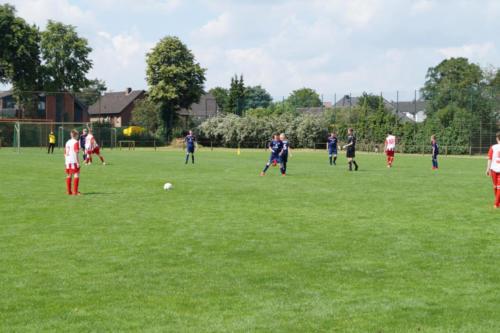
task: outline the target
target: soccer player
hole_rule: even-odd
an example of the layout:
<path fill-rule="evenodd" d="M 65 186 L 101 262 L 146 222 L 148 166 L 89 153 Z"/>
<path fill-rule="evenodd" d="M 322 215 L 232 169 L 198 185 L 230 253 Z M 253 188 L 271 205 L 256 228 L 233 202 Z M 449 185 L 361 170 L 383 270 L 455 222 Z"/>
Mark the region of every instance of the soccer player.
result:
<path fill-rule="evenodd" d="M 92 163 L 92 154 L 96 154 L 98 156 L 102 163 L 102 165 L 106 165 L 103 156 L 100 155 L 100 148 L 95 139 L 93 135 L 92 129 L 89 128 L 85 140 L 85 144 L 86 160 L 85 164 L 88 165 Z"/>
<path fill-rule="evenodd" d="M 55 145 L 56 143 L 56 137 L 53 131 L 51 131 L 48 138 L 49 139 L 48 154 L 52 153 L 53 155 Z"/>
<path fill-rule="evenodd" d="M 387 167 L 391 169 L 394 159 L 396 144 L 396 137 L 389 131 L 387 137 L 385 141 L 384 150 L 386 154 L 387 158 Z"/>
<path fill-rule="evenodd" d="M 283 142 L 280 140 L 278 135 L 273 135 L 273 139 L 270 143 L 269 146 L 269 150 L 271 153 L 269 160 L 260 175 L 261 176 L 265 176 L 265 174 L 269 168 L 271 164 L 277 163 L 281 161 L 280 157 L 283 149 Z"/>
<path fill-rule="evenodd" d="M 189 156 L 191 153 L 192 164 L 194 164 L 194 154 L 195 150 L 196 140 L 195 136 L 194 136 L 192 131 L 190 130 L 184 140 L 186 144 L 186 155 L 185 164 L 188 164 Z"/>
<path fill-rule="evenodd" d="M 330 136 L 329 136 L 327 140 L 327 144 L 326 144 L 329 157 L 329 161 L 330 165 L 336 165 L 338 146 L 338 141 L 336 133 L 332 132 Z"/>
<path fill-rule="evenodd" d="M 280 169 L 282 176 L 285 176 L 286 174 L 288 158 L 290 151 L 289 142 L 285 134 L 283 132 L 280 136 L 280 140 L 282 143 L 282 150 L 280 154 L 280 158 L 281 162 Z"/>
<path fill-rule="evenodd" d="M 343 146 L 344 149 L 346 149 L 346 156 L 348 160 L 349 167 L 349 171 L 352 171 L 352 165 L 354 164 L 355 168 L 355 171 L 358 171 L 358 165 L 354 159 L 355 157 L 356 142 L 356 138 L 355 136 L 352 128 L 349 128 L 348 131 L 347 145 Z"/>
<path fill-rule="evenodd" d="M 438 168 L 438 160 L 437 160 L 439 153 L 439 146 L 437 142 L 435 134 L 431 136 L 432 154 L 432 170 L 437 170 Z"/>
<path fill-rule="evenodd" d="M 78 131 L 72 129 L 71 134 L 71 139 L 68 140 L 65 145 L 65 149 L 64 153 L 65 157 L 66 182 L 67 194 L 70 195 L 80 195 L 80 192 L 78 191 L 79 183 L 79 174 L 80 168 L 78 155 L 79 149 L 78 135 Z M 73 190 L 72 192 L 71 184 L 72 176 L 73 178 Z"/>
<path fill-rule="evenodd" d="M 496 132 L 496 138 L 497 144 L 493 145 L 489 150 L 488 156 L 488 160 L 486 174 L 492 178 L 495 197 L 495 202 L 493 207 L 497 209 L 500 208 L 500 132 Z"/>
<path fill-rule="evenodd" d="M 79 140 L 80 144 L 80 148 L 82 149 L 83 153 L 83 158 L 84 162 L 86 160 L 85 145 L 87 133 L 87 129 L 85 127 L 82 131 L 82 135 L 81 133 Z"/>

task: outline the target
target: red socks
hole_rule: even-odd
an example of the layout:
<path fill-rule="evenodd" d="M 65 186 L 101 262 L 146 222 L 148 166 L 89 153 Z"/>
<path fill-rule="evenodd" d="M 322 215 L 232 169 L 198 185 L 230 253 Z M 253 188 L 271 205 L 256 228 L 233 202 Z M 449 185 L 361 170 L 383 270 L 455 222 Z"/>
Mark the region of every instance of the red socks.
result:
<path fill-rule="evenodd" d="M 101 156 L 99 156 L 100 159 L 103 164 L 104 162 L 104 158 Z"/>
<path fill-rule="evenodd" d="M 66 180 L 66 182 L 67 194 L 71 195 L 72 194 L 71 187 L 71 177 L 67 177 Z"/>
<path fill-rule="evenodd" d="M 79 177 L 74 177 L 74 192 L 73 192 L 76 196 L 79 192 L 78 193 L 79 182 Z"/>

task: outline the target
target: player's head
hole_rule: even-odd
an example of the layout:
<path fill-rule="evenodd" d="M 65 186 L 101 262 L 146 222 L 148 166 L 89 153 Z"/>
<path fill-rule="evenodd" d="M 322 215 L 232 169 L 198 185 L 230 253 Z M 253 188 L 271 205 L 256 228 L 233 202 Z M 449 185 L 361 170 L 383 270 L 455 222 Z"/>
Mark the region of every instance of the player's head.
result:
<path fill-rule="evenodd" d="M 431 141 L 435 141 L 436 140 L 436 136 L 434 135 L 435 134 L 431 135 Z"/>
<path fill-rule="evenodd" d="M 330 133 L 331 137 L 336 137 L 336 131 L 335 133 L 334 131 Z"/>
<path fill-rule="evenodd" d="M 71 137 L 74 139 L 78 138 L 79 133 L 78 132 L 76 129 L 72 129 L 74 130 L 71 130 Z"/>
<path fill-rule="evenodd" d="M 55 133 L 53 131 L 49 131 L 51 132 L 49 133 L 53 135 Z"/>
<path fill-rule="evenodd" d="M 91 134 L 93 133 L 92 128 L 88 128 L 88 133 Z"/>
<path fill-rule="evenodd" d="M 353 134 L 353 128 L 349 128 L 348 130 L 348 134 Z"/>
<path fill-rule="evenodd" d="M 188 133 L 189 135 L 193 135 L 193 134 L 192 130 L 189 130 Z"/>
<path fill-rule="evenodd" d="M 85 127 L 82 131 L 83 134 L 87 134 L 87 130 Z"/>
<path fill-rule="evenodd" d="M 500 132 L 497 132 L 496 135 L 496 139 L 499 144 L 500 142 Z"/>
<path fill-rule="evenodd" d="M 281 133 L 280 136 L 280 140 L 283 140 L 281 141 L 286 140 L 286 136 L 285 133 Z"/>
<path fill-rule="evenodd" d="M 392 135 L 392 131 L 390 129 L 388 132 L 387 130 L 387 135 Z"/>

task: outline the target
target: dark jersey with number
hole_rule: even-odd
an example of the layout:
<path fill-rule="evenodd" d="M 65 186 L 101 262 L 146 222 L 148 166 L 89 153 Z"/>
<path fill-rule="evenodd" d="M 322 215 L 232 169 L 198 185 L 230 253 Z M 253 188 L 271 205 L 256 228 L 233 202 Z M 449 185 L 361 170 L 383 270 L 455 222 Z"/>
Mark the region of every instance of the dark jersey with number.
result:
<path fill-rule="evenodd" d="M 327 140 L 328 146 L 328 150 L 331 152 L 337 151 L 338 144 L 338 140 L 337 137 L 333 137 L 329 136 Z"/>
<path fill-rule="evenodd" d="M 284 156 L 288 156 L 289 144 L 288 140 L 283 140 L 282 143 L 282 155 Z"/>
<path fill-rule="evenodd" d="M 81 134 L 79 140 L 80 144 L 80 148 L 85 149 L 86 136 L 87 136 L 86 134 L 82 134 L 82 136 Z"/>
<path fill-rule="evenodd" d="M 195 135 L 187 135 L 185 138 L 185 140 L 186 144 L 189 148 L 194 147 L 195 142 L 196 140 L 194 136 Z"/>
<path fill-rule="evenodd" d="M 272 154 L 273 156 L 277 156 L 282 152 L 283 148 L 283 142 L 280 140 L 272 140 L 270 144 L 270 148 L 272 149 Z"/>
<path fill-rule="evenodd" d="M 356 145 L 356 137 L 352 134 L 353 135 L 349 135 L 347 139 L 347 143 L 349 146 L 347 148 L 348 150 L 355 151 Z"/>

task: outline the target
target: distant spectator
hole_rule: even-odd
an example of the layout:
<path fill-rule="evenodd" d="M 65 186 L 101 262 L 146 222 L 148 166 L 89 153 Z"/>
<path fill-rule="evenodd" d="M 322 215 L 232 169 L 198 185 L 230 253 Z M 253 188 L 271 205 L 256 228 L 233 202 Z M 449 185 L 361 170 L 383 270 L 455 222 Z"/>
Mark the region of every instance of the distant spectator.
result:
<path fill-rule="evenodd" d="M 49 140 L 48 150 L 48 154 L 52 153 L 53 155 L 55 145 L 56 143 L 56 137 L 53 131 L 51 131 L 48 138 Z"/>

